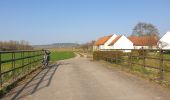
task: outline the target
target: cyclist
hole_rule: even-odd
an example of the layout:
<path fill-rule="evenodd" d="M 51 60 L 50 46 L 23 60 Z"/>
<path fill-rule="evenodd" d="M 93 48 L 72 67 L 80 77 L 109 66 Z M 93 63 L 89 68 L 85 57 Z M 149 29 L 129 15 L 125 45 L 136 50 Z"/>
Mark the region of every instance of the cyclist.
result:
<path fill-rule="evenodd" d="M 44 52 L 43 63 L 44 67 L 48 66 L 50 59 L 50 53 L 52 53 L 48 50 L 43 50 Z"/>

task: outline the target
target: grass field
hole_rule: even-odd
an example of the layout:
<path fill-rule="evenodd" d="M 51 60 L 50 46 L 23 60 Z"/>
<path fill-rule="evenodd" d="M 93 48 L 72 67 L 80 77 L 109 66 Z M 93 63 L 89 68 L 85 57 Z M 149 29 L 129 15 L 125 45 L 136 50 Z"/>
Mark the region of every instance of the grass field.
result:
<path fill-rule="evenodd" d="M 75 54 L 73 52 L 69 51 L 53 51 L 50 56 L 51 61 L 55 61 L 67 59 L 74 57 L 75 57 Z"/>
<path fill-rule="evenodd" d="M 164 54 L 164 57 L 170 59 L 170 54 Z"/>

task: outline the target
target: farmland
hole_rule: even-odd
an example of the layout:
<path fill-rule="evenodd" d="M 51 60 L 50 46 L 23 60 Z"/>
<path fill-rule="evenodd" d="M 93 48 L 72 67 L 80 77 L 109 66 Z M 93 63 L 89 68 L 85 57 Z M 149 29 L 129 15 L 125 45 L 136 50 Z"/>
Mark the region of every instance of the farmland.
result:
<path fill-rule="evenodd" d="M 67 59 L 74 57 L 76 55 L 71 51 L 52 51 L 51 56 L 51 61 L 55 61 Z"/>
<path fill-rule="evenodd" d="M 52 51 L 51 56 L 50 54 L 51 61 L 55 61 L 67 59 L 71 58 L 75 56 L 73 52 L 69 51 Z M 6 71 L 12 68 L 12 62 L 7 62 L 9 63 L 2 64 L 1 68 L 2 67 L 1 71 L 2 70 L 3 71 L 1 72 Z M 1 54 L 1 60 L 3 61 L 12 59 L 12 53 L 3 53 L 5 54 Z M 15 63 L 15 67 L 17 67 L 21 66 L 22 62 L 23 61 L 16 61 Z M 15 53 L 15 58 L 18 59 L 16 58 L 21 58 L 22 57 L 21 53 Z M 25 51 L 24 56 L 34 55 L 30 53 L 28 53 L 30 52 L 26 52 Z M 28 59 L 26 59 L 25 58 L 24 63 L 27 63 L 28 61 Z"/>

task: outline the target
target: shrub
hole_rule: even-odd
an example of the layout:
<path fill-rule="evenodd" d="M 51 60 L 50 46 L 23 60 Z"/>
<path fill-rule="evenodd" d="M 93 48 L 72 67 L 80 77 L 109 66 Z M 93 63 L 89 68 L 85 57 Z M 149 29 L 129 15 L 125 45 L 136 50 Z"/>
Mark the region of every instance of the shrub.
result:
<path fill-rule="evenodd" d="M 96 60 L 105 60 L 113 62 L 121 62 L 122 56 L 123 56 L 123 52 L 121 51 L 96 51 L 94 52 L 93 53 L 93 59 Z"/>

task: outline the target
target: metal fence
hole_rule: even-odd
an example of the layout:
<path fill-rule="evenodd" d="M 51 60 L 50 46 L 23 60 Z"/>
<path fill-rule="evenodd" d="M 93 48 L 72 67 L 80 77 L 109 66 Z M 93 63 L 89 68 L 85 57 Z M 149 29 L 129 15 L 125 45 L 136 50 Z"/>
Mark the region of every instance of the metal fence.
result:
<path fill-rule="evenodd" d="M 170 83 L 170 50 L 151 49 L 117 49 L 115 50 L 110 50 L 94 51 L 93 54 L 93 59 L 96 60 L 100 60 L 100 59 L 111 62 L 112 63 L 120 64 L 122 63 L 126 63 L 126 67 L 131 68 L 135 66 L 140 67 L 142 67 L 146 69 L 154 71 L 156 70 L 158 73 L 158 79 L 163 80 L 163 79 L 167 79 Z"/>
<path fill-rule="evenodd" d="M 0 87 L 2 88 L 9 85 L 10 84 L 16 81 L 24 76 L 28 74 L 32 71 L 38 68 L 43 58 L 43 51 L 41 50 L 34 50 L 29 51 L 0 51 Z"/>

